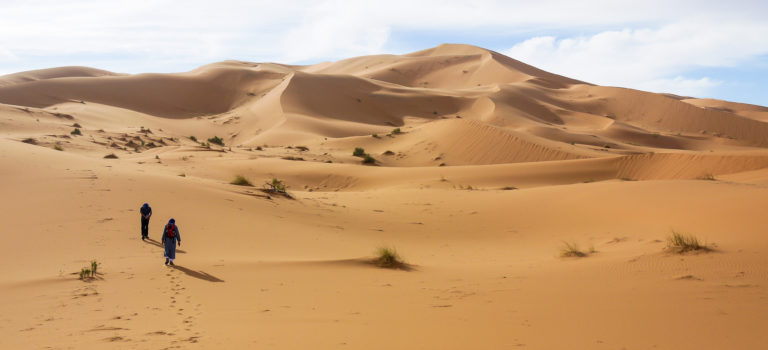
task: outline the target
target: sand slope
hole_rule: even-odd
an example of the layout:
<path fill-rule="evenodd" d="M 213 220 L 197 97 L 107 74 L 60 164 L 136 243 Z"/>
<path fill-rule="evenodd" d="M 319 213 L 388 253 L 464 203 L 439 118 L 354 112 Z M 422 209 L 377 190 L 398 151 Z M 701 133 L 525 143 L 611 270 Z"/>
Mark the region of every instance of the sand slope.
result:
<path fill-rule="evenodd" d="M 767 343 L 768 252 L 763 211 L 768 204 L 768 132 L 764 107 L 598 86 L 552 74 L 480 47 L 450 44 L 405 55 L 377 55 L 307 66 L 231 61 L 214 63 L 186 73 L 122 75 L 84 67 L 57 68 L 0 76 L 0 220 L 3 224 L 0 256 L 0 348 L 155 349 L 265 348 L 546 349 L 758 349 Z M 183 238 L 175 268 L 164 267 L 159 232 L 170 217 L 177 219 Z M 693 234 L 715 251 L 708 253 L 674 254 L 664 249 L 672 230 Z M 410 266 L 409 270 L 380 269 L 369 263 L 377 246 L 395 246 Z M 140 241 L 138 209 L 146 201 L 154 208 L 149 241 Z M 96 279 L 83 282 L 75 274 L 94 258 L 102 264 Z M 289 198 L 260 190 L 274 177 L 288 185 Z M 575 244 L 588 256 L 581 258 L 560 257 L 564 242 Z M 360 147 L 376 161 L 365 165 L 352 151 Z M 255 186 L 230 185 L 237 174 Z"/>

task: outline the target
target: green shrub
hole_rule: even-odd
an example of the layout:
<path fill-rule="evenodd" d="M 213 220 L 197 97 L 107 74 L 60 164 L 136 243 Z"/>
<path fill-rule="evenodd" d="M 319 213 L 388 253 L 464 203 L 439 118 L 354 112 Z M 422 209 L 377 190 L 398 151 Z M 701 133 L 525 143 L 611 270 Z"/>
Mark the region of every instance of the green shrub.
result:
<path fill-rule="evenodd" d="M 233 181 L 232 180 L 231 184 L 241 186 L 253 186 L 251 182 L 244 177 L 240 175 L 237 175 Z"/>
<path fill-rule="evenodd" d="M 216 145 L 224 146 L 224 142 L 223 139 L 218 137 L 219 136 L 215 136 L 211 138 L 208 138 L 207 142 L 208 141 L 209 143 L 218 144 Z"/>
<path fill-rule="evenodd" d="M 369 154 L 365 154 L 362 161 L 363 164 L 375 164 L 376 160 L 371 156 Z"/>
<path fill-rule="evenodd" d="M 76 128 L 69 134 L 77 136 L 83 135 L 82 134 L 79 128 Z"/>
<path fill-rule="evenodd" d="M 402 268 L 405 264 L 397 252 L 394 248 L 386 247 L 379 247 L 376 252 L 376 256 L 373 262 L 378 266 L 384 268 Z"/>
<path fill-rule="evenodd" d="M 85 280 L 91 277 L 91 271 L 87 268 L 83 267 L 85 268 L 82 268 L 79 274 L 79 279 L 81 280 Z"/>
<path fill-rule="evenodd" d="M 283 181 L 276 179 L 278 178 L 273 178 L 271 182 L 267 182 L 266 185 L 269 189 L 269 191 L 276 192 L 285 193 L 286 191 L 286 187 Z"/>
<path fill-rule="evenodd" d="M 396 128 L 394 129 L 393 129 L 391 133 L 394 134 L 400 134 L 402 133 L 400 128 Z"/>
<path fill-rule="evenodd" d="M 356 147 L 353 152 L 353 156 L 360 157 L 364 157 L 366 154 L 364 149 L 359 147 Z"/>
<path fill-rule="evenodd" d="M 189 139 L 195 142 L 198 142 L 197 138 L 194 136 L 190 136 Z"/>

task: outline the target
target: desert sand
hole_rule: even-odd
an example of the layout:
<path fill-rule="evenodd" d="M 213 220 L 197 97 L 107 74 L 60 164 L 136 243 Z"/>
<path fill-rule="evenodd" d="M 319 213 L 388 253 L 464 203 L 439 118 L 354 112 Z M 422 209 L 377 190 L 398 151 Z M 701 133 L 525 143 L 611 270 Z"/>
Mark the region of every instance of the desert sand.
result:
<path fill-rule="evenodd" d="M 211 64 L 186 73 L 129 75 L 82 67 L 65 67 L 0 76 L 0 233 L 0 349 L 621 349 L 764 349 L 768 340 L 768 111 L 766 107 L 594 85 L 543 71 L 492 51 L 466 45 L 445 45 L 405 55 L 376 55 L 308 66 L 230 61 Z M 175 267 L 163 266 L 160 232 L 170 217 L 175 217 L 183 238 Z M 695 236 L 713 250 L 677 253 L 665 248 L 673 230 Z M 370 263 L 378 247 L 394 247 L 408 265 L 404 269 L 385 269 Z M 141 241 L 138 208 L 146 201 L 154 208 L 148 241 Z M 283 180 L 290 197 L 262 191 L 262 184 L 274 178 Z M 77 273 L 95 259 L 101 264 L 95 279 L 80 280 Z M 561 257 L 564 242 L 578 245 L 585 257 Z M 351 154 L 358 146 L 376 160 L 372 165 Z M 253 187 L 230 184 L 238 174 L 253 182 Z M 207 142 L 220 136 L 223 146 Z"/>

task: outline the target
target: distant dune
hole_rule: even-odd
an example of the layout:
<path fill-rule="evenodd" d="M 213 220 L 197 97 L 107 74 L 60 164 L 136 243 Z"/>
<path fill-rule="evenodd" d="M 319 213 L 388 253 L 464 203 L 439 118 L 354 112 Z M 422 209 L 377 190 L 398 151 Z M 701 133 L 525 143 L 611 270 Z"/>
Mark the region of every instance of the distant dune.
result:
<path fill-rule="evenodd" d="M 767 343 L 768 244 L 764 211 L 768 204 L 768 107 L 600 86 L 549 73 L 496 52 L 469 45 L 448 44 L 404 55 L 375 55 L 305 66 L 227 61 L 176 74 L 122 74 L 84 67 L 61 67 L 0 76 L 0 224 L 0 315 L 0 349 L 72 348 L 83 349 L 119 348 L 428 349 L 759 349 Z M 159 233 L 171 216 L 178 221 L 183 240 L 175 268 L 164 266 Z M 398 270 L 379 269 L 371 262 L 376 248 L 394 246 L 407 262 Z M 680 254 L 666 247 L 672 231 L 695 235 L 708 249 Z M 149 241 L 139 240 L 138 207 L 146 201 L 154 208 Z M 103 265 L 94 279 L 82 282 L 76 274 L 94 258 Z M 287 195 L 267 190 L 274 178 L 287 184 Z"/>

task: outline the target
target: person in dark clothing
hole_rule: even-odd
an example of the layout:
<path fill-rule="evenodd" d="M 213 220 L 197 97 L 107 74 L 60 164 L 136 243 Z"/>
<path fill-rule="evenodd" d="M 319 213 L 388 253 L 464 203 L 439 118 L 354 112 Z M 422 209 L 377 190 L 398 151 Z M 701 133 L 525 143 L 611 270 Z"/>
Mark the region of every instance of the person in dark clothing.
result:
<path fill-rule="evenodd" d="M 174 265 L 175 254 L 176 250 L 176 245 L 177 241 L 179 247 L 181 245 L 181 241 L 178 227 L 175 223 L 175 219 L 171 218 L 168 224 L 165 226 L 162 237 L 162 242 L 164 246 L 165 265 Z"/>
<path fill-rule="evenodd" d="M 148 239 L 148 231 L 149 221 L 152 214 L 152 210 L 150 206 L 146 203 L 144 203 L 140 210 L 141 216 L 141 230 L 142 240 Z"/>

